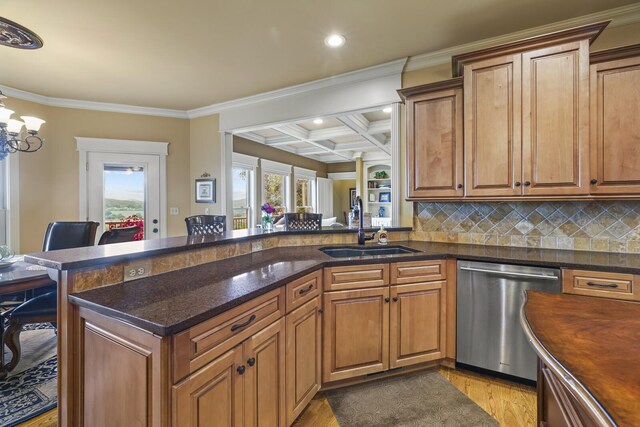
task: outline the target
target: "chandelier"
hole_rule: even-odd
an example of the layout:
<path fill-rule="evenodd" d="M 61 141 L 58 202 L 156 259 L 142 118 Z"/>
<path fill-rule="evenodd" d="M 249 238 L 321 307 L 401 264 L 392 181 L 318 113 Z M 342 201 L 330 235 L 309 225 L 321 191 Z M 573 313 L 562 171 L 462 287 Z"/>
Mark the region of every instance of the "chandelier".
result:
<path fill-rule="evenodd" d="M 45 121 L 36 117 L 28 116 L 21 116 L 22 121 L 10 118 L 14 111 L 6 108 L 3 102 L 6 98 L 0 90 L 0 161 L 7 157 L 9 153 L 22 152 L 34 152 L 38 150 L 43 146 L 44 140 L 37 135 L 41 126 Z M 27 132 L 22 132 L 24 127 Z"/>

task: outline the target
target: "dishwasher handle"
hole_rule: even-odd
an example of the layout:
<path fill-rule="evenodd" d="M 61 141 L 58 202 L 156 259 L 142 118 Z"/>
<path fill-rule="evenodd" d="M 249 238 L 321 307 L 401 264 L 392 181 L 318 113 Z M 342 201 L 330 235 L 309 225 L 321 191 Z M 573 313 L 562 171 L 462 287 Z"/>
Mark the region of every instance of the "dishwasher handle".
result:
<path fill-rule="evenodd" d="M 460 269 L 466 271 L 487 273 L 491 274 L 513 276 L 527 278 L 531 278 L 549 280 L 556 280 L 559 278 L 554 275 L 547 275 L 531 273 L 524 273 L 504 271 L 487 269 L 467 267 L 461 265 Z"/>

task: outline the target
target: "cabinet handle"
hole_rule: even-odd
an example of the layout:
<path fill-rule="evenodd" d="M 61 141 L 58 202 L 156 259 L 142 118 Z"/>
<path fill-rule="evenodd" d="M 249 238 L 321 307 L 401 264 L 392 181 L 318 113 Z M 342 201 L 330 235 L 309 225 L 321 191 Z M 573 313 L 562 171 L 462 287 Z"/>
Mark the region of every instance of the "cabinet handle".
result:
<path fill-rule="evenodd" d="M 239 375 L 243 375 L 245 373 L 246 369 L 244 365 L 242 365 L 237 368 L 237 371 Z"/>
<path fill-rule="evenodd" d="M 593 282 L 587 282 L 587 284 L 588 286 L 604 288 L 617 288 L 618 286 L 618 284 L 605 284 Z"/>
<path fill-rule="evenodd" d="M 252 357 L 247 360 L 247 363 L 249 367 L 250 367 L 254 366 L 256 361 L 255 358 Z"/>
<path fill-rule="evenodd" d="M 303 295 L 308 292 L 312 290 L 314 287 L 314 285 L 312 284 L 307 287 L 307 288 L 299 290 L 299 295 Z"/>
<path fill-rule="evenodd" d="M 458 189 L 462 189 L 463 188 L 463 184 L 458 184 L 457 187 Z"/>
<path fill-rule="evenodd" d="M 388 297 L 386 297 L 385 300 L 386 303 L 389 303 L 390 302 L 390 298 Z"/>
<path fill-rule="evenodd" d="M 592 185 L 596 185 L 598 182 L 598 180 L 596 179 L 591 179 L 590 182 Z"/>
<path fill-rule="evenodd" d="M 529 181 L 525 181 L 524 184 L 527 188 L 528 187 L 531 185 L 531 182 Z"/>
<path fill-rule="evenodd" d="M 256 319 L 256 315 L 254 313 L 245 323 L 239 324 L 235 324 L 231 327 L 231 331 L 234 332 L 237 330 L 247 327 L 250 324 Z"/>
<path fill-rule="evenodd" d="M 521 185 L 522 184 L 518 181 L 517 181 L 514 183 L 515 187 L 520 187 Z"/>
<path fill-rule="evenodd" d="M 398 297 L 396 295 L 394 298 L 393 296 L 393 301 L 396 302 L 398 301 Z"/>

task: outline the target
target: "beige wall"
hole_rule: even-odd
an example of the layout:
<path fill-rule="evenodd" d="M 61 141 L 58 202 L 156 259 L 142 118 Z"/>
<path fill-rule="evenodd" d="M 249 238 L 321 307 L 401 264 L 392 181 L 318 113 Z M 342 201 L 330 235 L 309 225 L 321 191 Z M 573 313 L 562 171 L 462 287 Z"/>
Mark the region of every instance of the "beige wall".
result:
<path fill-rule="evenodd" d="M 327 164 L 327 173 L 351 172 L 356 172 L 356 162 L 341 162 L 339 163 L 333 163 Z"/>
<path fill-rule="evenodd" d="M 334 214 L 337 218 L 337 222 L 344 223 L 343 211 L 349 213 L 350 209 L 350 199 L 349 188 L 356 188 L 356 180 L 333 180 L 333 210 Z"/>
<path fill-rule="evenodd" d="M 190 178 L 189 183 L 190 187 L 188 191 L 189 195 L 190 211 L 191 215 L 205 214 L 205 209 L 210 208 L 210 214 L 220 215 L 225 214 L 222 210 L 221 172 L 220 167 L 221 163 L 222 149 L 221 136 L 219 130 L 219 115 L 214 115 L 189 120 L 190 149 L 189 172 Z M 195 179 L 201 178 L 204 173 L 208 173 L 211 177 L 216 179 L 216 203 L 212 204 L 195 203 L 195 191 L 194 187 Z M 180 234 L 186 234 L 185 230 Z M 188 215 L 181 215 L 182 218 Z"/>

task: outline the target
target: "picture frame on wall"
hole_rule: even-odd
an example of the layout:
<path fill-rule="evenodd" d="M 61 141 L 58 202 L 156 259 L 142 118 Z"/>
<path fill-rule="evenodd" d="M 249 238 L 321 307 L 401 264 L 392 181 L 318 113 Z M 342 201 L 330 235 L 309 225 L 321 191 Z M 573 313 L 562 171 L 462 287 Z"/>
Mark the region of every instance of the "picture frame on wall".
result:
<path fill-rule="evenodd" d="M 379 196 L 379 202 L 383 203 L 387 202 L 391 202 L 391 193 L 389 192 L 381 192 Z"/>
<path fill-rule="evenodd" d="M 350 205 L 350 209 L 353 209 L 356 203 L 356 196 L 357 196 L 356 192 L 356 188 L 351 188 L 349 189 Z"/>
<path fill-rule="evenodd" d="M 195 179 L 195 203 L 216 203 L 216 179 Z"/>

